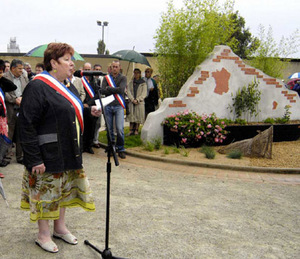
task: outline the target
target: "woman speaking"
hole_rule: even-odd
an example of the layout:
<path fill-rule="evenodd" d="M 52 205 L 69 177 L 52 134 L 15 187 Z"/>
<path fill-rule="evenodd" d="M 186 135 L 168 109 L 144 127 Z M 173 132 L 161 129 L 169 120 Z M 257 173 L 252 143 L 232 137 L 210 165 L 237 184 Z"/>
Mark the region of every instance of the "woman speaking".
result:
<path fill-rule="evenodd" d="M 49 227 L 49 220 L 54 220 L 53 236 L 73 245 L 77 245 L 77 238 L 71 234 L 65 223 L 65 211 L 67 207 L 81 207 L 88 211 L 94 211 L 95 207 L 88 180 L 82 166 L 82 154 L 81 146 L 83 127 L 83 106 L 76 88 L 66 79 L 72 76 L 73 63 L 72 58 L 74 50 L 70 45 L 63 43 L 50 43 L 44 53 L 44 59 L 45 71 L 34 78 L 26 87 L 23 95 L 20 113 L 20 134 L 21 142 L 24 153 L 24 160 L 25 170 L 22 183 L 22 190 L 21 209 L 30 210 L 30 220 L 38 223 L 39 233 L 35 243 L 46 251 L 54 253 L 58 251 L 58 247 L 52 240 Z M 91 106 L 91 114 L 99 117 L 100 113 L 95 106 Z"/>

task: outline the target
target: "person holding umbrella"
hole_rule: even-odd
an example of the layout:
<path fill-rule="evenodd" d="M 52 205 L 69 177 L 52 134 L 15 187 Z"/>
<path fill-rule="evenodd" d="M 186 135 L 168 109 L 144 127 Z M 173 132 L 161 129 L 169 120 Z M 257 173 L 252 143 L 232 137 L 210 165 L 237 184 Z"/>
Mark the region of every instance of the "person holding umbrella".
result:
<path fill-rule="evenodd" d="M 82 165 L 82 156 L 83 106 L 76 88 L 66 79 L 71 77 L 74 64 L 71 58 L 74 53 L 74 48 L 65 43 L 50 43 L 44 53 L 44 63 L 46 71 L 38 75 L 29 83 L 24 92 L 20 109 L 20 137 L 24 154 L 24 162 L 25 168 L 22 183 L 21 209 L 30 210 L 30 221 L 38 223 L 38 237 L 35 242 L 39 246 L 46 251 L 53 253 L 58 252 L 58 247 L 52 240 L 49 227 L 49 220 L 54 220 L 53 238 L 58 238 L 72 245 L 77 245 L 77 238 L 71 234 L 66 225 L 65 218 L 66 207 L 81 207 L 88 211 L 94 211 L 95 207 L 87 177 Z M 100 116 L 100 111 L 93 105 L 90 109 L 92 115 Z"/>
<path fill-rule="evenodd" d="M 145 118 L 145 107 L 144 100 L 147 95 L 147 86 L 145 82 L 141 77 L 141 70 L 137 68 L 135 69 L 134 70 L 134 78 L 130 81 L 127 90 L 127 94 L 130 101 L 129 104 L 130 115 L 126 116 L 126 120 L 130 122 L 130 128 L 129 135 L 138 135 L 139 125 L 144 122 Z"/>

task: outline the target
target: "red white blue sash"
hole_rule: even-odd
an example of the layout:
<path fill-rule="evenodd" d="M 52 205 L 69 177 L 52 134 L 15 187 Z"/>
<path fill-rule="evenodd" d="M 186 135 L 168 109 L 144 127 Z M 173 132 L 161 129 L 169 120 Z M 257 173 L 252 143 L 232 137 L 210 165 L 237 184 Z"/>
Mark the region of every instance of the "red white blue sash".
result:
<path fill-rule="evenodd" d="M 84 75 L 81 79 L 84 87 L 87 92 L 92 99 L 95 95 L 93 88 L 92 88 L 87 79 Z"/>
<path fill-rule="evenodd" d="M 84 128 L 83 119 L 83 107 L 82 103 L 66 86 L 62 84 L 49 74 L 48 72 L 44 71 L 43 73 L 39 74 L 34 77 L 34 81 L 38 79 L 44 82 L 56 91 L 58 92 L 64 97 L 72 104 L 75 109 L 75 112 L 79 122 L 82 131 L 82 133 Z"/>
<path fill-rule="evenodd" d="M 114 94 L 115 99 L 118 100 L 118 101 L 123 108 L 125 109 L 126 105 L 125 107 L 125 101 L 123 97 L 121 96 L 123 95 L 118 94 Z M 106 75 L 105 77 L 110 87 L 116 88 L 115 82 L 114 81 L 112 77 L 110 76 L 112 75 Z"/>
<path fill-rule="evenodd" d="M 0 89 L 0 103 L 2 104 L 4 111 L 5 116 L 6 114 L 6 110 L 5 99 L 5 95 L 1 88 Z"/>

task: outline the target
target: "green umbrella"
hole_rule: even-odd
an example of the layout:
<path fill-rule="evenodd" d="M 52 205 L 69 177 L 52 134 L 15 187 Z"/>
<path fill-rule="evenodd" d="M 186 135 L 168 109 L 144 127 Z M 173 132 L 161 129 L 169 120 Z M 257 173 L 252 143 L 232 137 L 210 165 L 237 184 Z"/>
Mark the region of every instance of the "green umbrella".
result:
<path fill-rule="evenodd" d="M 49 44 L 43 44 L 45 45 L 41 45 L 34 48 L 27 53 L 26 52 L 25 56 L 40 57 L 44 57 L 44 52 L 46 49 L 48 45 Z M 73 57 L 72 55 L 72 60 L 77 60 L 84 61 L 84 59 L 80 56 L 82 55 L 78 54 L 75 50 Z"/>
<path fill-rule="evenodd" d="M 111 56 L 117 58 L 121 60 L 123 60 L 136 63 L 144 64 L 150 67 L 150 65 L 146 57 L 138 52 L 137 52 L 134 50 L 121 50 L 112 54 Z"/>
<path fill-rule="evenodd" d="M 121 50 L 112 54 L 111 57 L 116 58 L 122 60 L 129 61 L 128 68 L 127 66 L 127 71 L 126 75 L 127 75 L 129 67 L 129 65 L 131 62 L 143 64 L 148 66 L 151 67 L 146 57 L 138 52 L 134 50 Z"/>

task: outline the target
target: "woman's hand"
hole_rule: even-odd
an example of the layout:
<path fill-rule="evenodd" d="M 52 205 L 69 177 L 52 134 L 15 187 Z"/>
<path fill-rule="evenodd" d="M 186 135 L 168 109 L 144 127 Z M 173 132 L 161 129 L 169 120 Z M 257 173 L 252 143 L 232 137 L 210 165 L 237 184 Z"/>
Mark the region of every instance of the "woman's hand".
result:
<path fill-rule="evenodd" d="M 97 117 L 99 117 L 101 114 L 101 110 L 98 110 L 97 106 L 91 106 L 91 115 Z"/>
<path fill-rule="evenodd" d="M 32 167 L 32 173 L 35 174 L 35 173 L 38 174 L 42 174 L 44 173 L 46 168 L 43 162 L 42 164 Z"/>

